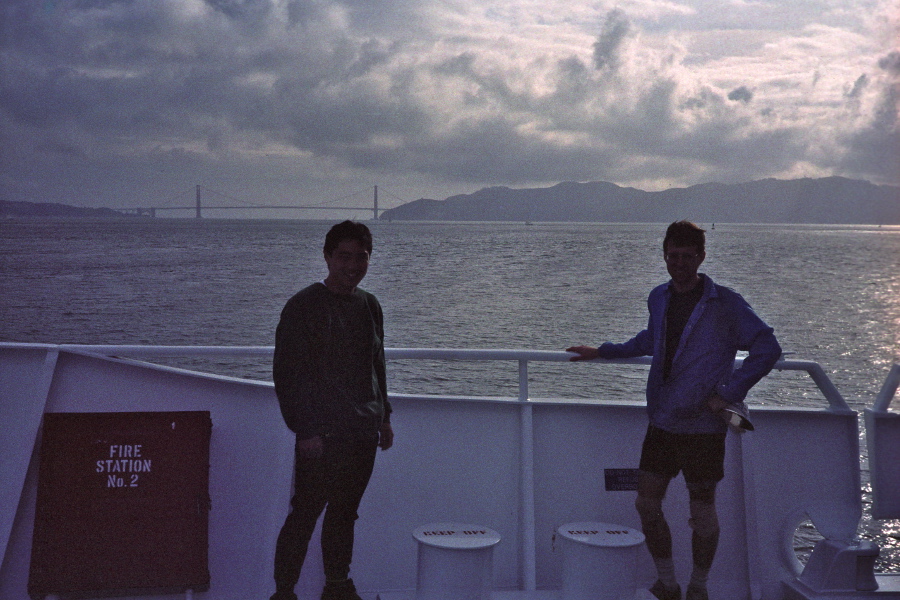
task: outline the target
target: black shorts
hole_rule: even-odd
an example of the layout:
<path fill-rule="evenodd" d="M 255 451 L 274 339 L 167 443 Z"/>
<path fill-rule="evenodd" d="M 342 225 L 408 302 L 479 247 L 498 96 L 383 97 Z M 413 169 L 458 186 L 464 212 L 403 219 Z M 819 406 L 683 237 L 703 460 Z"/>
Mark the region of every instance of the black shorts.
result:
<path fill-rule="evenodd" d="M 722 480 L 724 476 L 725 434 L 675 434 L 649 425 L 643 444 L 639 468 L 643 471 L 673 477 L 682 471 L 686 482 L 693 483 Z"/>

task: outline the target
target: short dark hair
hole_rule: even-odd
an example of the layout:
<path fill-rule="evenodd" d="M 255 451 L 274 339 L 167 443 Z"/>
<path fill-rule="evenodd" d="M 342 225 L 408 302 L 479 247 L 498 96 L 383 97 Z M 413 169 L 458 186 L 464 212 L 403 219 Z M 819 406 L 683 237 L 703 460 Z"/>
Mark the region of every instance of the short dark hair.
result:
<path fill-rule="evenodd" d="M 331 255 L 332 253 L 343 240 L 354 240 L 362 243 L 367 252 L 371 255 L 372 249 L 372 236 L 370 231 L 366 225 L 362 223 L 346 220 L 331 227 L 326 236 L 323 250 L 326 255 Z"/>
<path fill-rule="evenodd" d="M 705 230 L 694 223 L 686 220 L 682 220 L 674 222 L 668 226 L 663 243 L 663 251 L 666 252 L 669 244 L 679 247 L 688 247 L 692 246 L 696 247 L 699 253 L 705 252 Z"/>

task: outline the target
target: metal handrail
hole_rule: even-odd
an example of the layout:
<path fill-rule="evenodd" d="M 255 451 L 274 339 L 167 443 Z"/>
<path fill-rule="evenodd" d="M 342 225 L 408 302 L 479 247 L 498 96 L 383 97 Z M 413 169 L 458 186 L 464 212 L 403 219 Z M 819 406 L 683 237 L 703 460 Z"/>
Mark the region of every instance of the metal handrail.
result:
<path fill-rule="evenodd" d="M 405 348 L 386 348 L 385 352 L 387 359 L 448 360 L 473 361 L 516 361 L 519 365 L 519 387 L 518 400 L 528 401 L 528 362 L 567 362 L 575 355 L 569 352 L 516 349 Z M 167 356 L 207 357 L 212 356 L 272 356 L 275 346 L 208 346 L 96 345 L 63 344 L 58 346 L 46 345 L 65 351 L 94 353 L 109 356 L 145 358 Z M 827 400 L 830 410 L 838 412 L 853 412 L 820 365 L 814 361 L 800 360 L 786 360 L 781 358 L 773 369 L 781 371 L 802 371 L 807 373 Z M 623 359 L 595 359 L 587 362 L 615 364 L 650 365 L 651 357 L 639 357 Z M 900 367 L 896 366 L 892 372 L 894 384 L 887 399 L 876 403 L 876 409 L 884 403 L 884 411 L 900 381 Z M 737 358 L 734 363 L 736 368 L 742 364 L 744 358 Z M 878 398 L 887 394 L 888 381 Z"/>
<path fill-rule="evenodd" d="M 882 387 L 873 404 L 872 411 L 878 413 L 887 413 L 892 400 L 900 384 L 900 364 L 895 364 L 889 372 Z"/>

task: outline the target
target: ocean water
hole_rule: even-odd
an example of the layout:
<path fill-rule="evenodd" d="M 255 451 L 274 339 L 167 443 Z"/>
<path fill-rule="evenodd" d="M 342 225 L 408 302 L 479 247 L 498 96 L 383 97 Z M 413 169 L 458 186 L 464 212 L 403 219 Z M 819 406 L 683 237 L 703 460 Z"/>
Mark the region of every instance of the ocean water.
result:
<path fill-rule="evenodd" d="M 19 342 L 186 345 L 272 345 L 280 309 L 292 293 L 327 274 L 320 249 L 329 221 L 148 219 L 117 221 L 0 221 L 0 340 Z M 362 287 L 376 294 L 384 306 L 388 347 L 493 348 L 560 350 L 575 344 L 626 340 L 646 325 L 646 293 L 667 278 L 661 252 L 664 224 L 393 223 L 370 223 L 375 242 L 371 266 Z M 794 358 L 818 361 L 854 410 L 870 406 L 892 364 L 900 362 L 900 227 L 707 224 L 707 258 L 701 270 L 740 292 L 774 329 L 784 349 Z M 391 392 L 515 396 L 518 378 L 515 364 L 494 363 L 391 361 L 388 384 Z M 641 399 L 646 372 L 643 367 L 612 368 L 595 365 L 552 363 L 530 365 L 531 397 Z M 803 373 L 773 373 L 750 392 L 754 404 L 824 406 L 826 401 Z M 900 570 L 900 522 L 865 520 L 864 533 L 882 546 L 881 570 Z M 170 364 L 270 381 L 268 362 L 179 360 Z M 801 533 L 800 545 L 814 541 L 815 532 Z"/>

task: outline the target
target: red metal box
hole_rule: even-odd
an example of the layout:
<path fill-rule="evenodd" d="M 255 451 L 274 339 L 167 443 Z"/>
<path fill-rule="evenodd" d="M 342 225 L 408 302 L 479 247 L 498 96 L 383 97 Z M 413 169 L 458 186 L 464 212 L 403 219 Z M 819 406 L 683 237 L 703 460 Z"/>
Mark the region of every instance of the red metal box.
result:
<path fill-rule="evenodd" d="M 93 413 L 46 413 L 44 419 L 28 594 L 37 599 L 49 594 L 88 596 L 126 595 L 208 589 L 209 444 L 211 433 L 210 412 L 204 411 L 181 412 Z"/>

